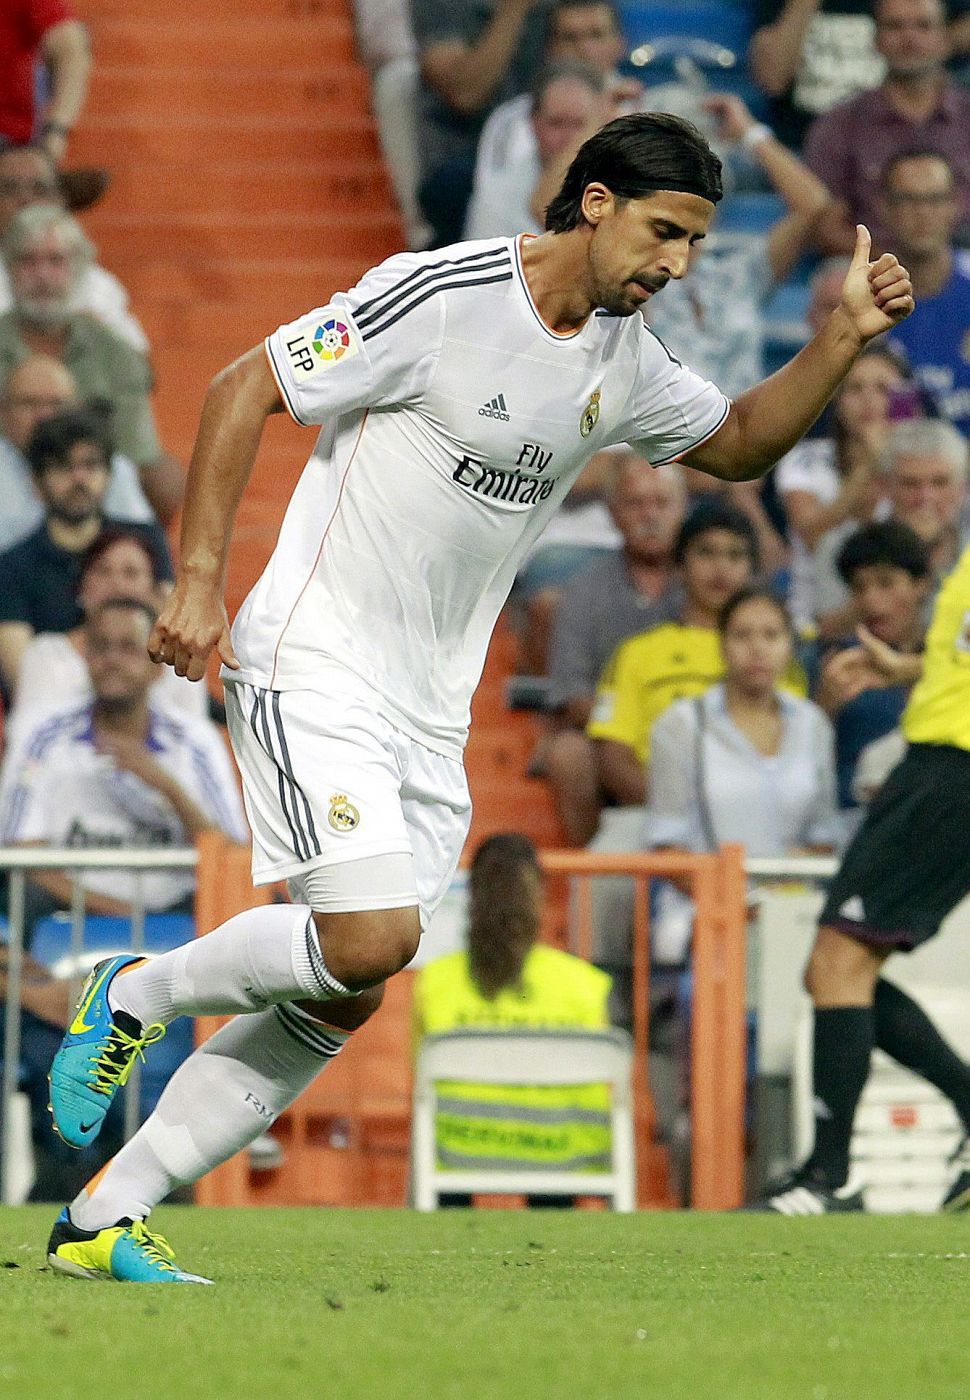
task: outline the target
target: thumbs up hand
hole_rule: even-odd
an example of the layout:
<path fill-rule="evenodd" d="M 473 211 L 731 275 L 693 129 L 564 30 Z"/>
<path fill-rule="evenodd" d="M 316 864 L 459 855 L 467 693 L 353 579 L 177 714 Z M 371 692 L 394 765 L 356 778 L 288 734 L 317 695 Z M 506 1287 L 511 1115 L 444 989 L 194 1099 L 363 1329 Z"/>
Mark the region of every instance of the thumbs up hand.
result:
<path fill-rule="evenodd" d="M 841 308 L 863 343 L 885 332 L 912 312 L 915 306 L 909 275 L 893 254 L 885 253 L 874 262 L 870 262 L 871 238 L 865 225 L 858 225 L 856 248 L 842 289 Z"/>

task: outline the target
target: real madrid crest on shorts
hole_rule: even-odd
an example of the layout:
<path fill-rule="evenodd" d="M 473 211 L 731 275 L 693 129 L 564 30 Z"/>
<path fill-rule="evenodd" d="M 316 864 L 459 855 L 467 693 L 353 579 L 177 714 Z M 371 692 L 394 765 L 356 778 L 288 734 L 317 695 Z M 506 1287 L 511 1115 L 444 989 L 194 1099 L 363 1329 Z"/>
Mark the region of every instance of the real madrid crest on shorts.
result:
<path fill-rule="evenodd" d="M 600 408 L 601 390 L 594 390 L 581 416 L 580 423 L 580 432 L 583 438 L 590 436 L 599 418 Z"/>
<path fill-rule="evenodd" d="M 358 810 L 343 794 L 336 794 L 331 797 L 328 817 L 329 825 L 338 832 L 348 832 L 353 830 L 359 825 L 360 815 Z"/>

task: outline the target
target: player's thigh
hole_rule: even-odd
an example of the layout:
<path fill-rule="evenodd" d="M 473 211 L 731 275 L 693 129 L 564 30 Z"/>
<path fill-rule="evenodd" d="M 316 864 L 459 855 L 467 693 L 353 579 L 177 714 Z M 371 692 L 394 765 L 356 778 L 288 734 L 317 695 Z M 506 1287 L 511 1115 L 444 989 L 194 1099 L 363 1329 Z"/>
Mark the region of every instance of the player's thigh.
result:
<path fill-rule="evenodd" d="M 970 754 L 949 746 L 913 745 L 874 799 L 864 821 L 846 851 L 828 892 L 819 923 L 884 953 L 911 950 L 935 935 L 943 920 L 970 890 Z"/>
<path fill-rule="evenodd" d="M 471 804 L 465 772 L 461 760 L 436 753 L 416 743 L 411 743 L 411 760 L 402 793 L 402 808 L 414 859 L 414 872 L 422 932 L 426 929 L 434 912 L 450 885 L 456 870 L 467 838 L 471 817 Z"/>
<path fill-rule="evenodd" d="M 879 949 L 824 924 L 818 931 L 805 971 L 805 987 L 818 1007 L 869 1005 L 883 963 L 889 955 L 889 951 Z"/>

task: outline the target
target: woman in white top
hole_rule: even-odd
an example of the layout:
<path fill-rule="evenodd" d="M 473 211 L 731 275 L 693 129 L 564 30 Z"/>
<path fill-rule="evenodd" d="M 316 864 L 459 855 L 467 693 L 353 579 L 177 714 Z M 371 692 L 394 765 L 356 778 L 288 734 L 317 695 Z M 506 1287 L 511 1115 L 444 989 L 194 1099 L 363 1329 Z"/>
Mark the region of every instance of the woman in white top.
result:
<path fill-rule="evenodd" d="M 84 653 L 84 626 L 79 626 L 66 633 L 41 633 L 32 639 L 23 655 L 6 727 L 7 743 L 12 744 L 25 723 L 31 727 L 43 712 L 76 699 L 81 702 L 92 693 Z M 85 613 L 113 598 L 133 599 L 156 609 L 160 605 L 162 586 L 155 573 L 154 561 L 143 540 L 119 527 L 105 530 L 86 552 L 78 586 L 78 602 Z M 152 703 L 178 713 L 206 717 L 208 709 L 208 692 L 205 685 L 192 683 L 161 666 L 152 690 Z"/>
<path fill-rule="evenodd" d="M 792 662 L 794 637 L 786 606 L 770 590 L 754 587 L 741 590 L 726 604 L 719 624 L 725 665 L 725 680 L 697 697 L 675 701 L 657 720 L 652 731 L 646 848 L 675 847 L 703 853 L 728 842 L 740 842 L 751 856 L 777 856 L 804 849 L 832 849 L 838 834 L 833 726 L 819 707 L 780 688 L 781 679 Z M 692 904 L 679 890 L 665 884 L 654 932 L 654 958 L 661 963 L 679 963 L 686 955 L 692 918 Z"/>
<path fill-rule="evenodd" d="M 812 636 L 816 617 L 814 552 L 824 533 L 846 521 L 865 523 L 872 518 L 883 494 L 878 471 L 883 446 L 894 418 L 917 416 L 920 411 L 919 392 L 904 361 L 888 347 L 877 343 L 866 349 L 846 376 L 830 408 L 831 434 L 803 440 L 777 464 L 774 482 L 790 525 L 792 554 L 790 604 L 797 629 Z"/>

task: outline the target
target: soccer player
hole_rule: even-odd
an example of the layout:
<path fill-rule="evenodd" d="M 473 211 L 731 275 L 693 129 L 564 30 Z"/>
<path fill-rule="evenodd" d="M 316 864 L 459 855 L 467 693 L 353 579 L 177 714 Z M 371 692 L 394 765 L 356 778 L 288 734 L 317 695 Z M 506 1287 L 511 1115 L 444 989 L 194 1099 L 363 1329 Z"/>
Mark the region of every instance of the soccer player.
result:
<path fill-rule="evenodd" d="M 695 128 L 669 115 L 636 114 L 609 123 L 581 147 L 547 213 L 547 233 L 532 239 L 498 239 L 390 258 L 350 290 L 280 329 L 215 377 L 206 398 L 188 481 L 179 578 L 150 643 L 154 659 L 201 679 L 213 647 L 222 659 L 232 740 L 244 782 L 256 882 L 289 879 L 294 903 L 252 909 L 183 948 L 145 962 L 119 957 L 96 967 L 51 1073 L 52 1110 L 58 1133 L 78 1146 L 93 1139 L 117 1085 L 157 1029 L 181 1014 L 240 1013 L 183 1064 L 142 1129 L 57 1220 L 47 1253 L 53 1267 L 85 1277 L 185 1280 L 143 1218 L 178 1183 L 190 1183 L 250 1142 L 289 1105 L 380 1003 L 382 982 L 412 960 L 423 927 L 453 875 L 468 829 L 470 806 L 462 760 L 471 703 L 493 626 L 521 561 L 593 451 L 626 441 L 656 465 L 677 459 L 729 481 L 757 478 L 795 443 L 819 413 L 866 342 L 912 311 L 909 277 L 892 254 L 870 264 L 864 227 L 835 313 L 792 363 L 733 403 L 669 355 L 638 314 L 669 279 L 684 276 L 690 246 L 704 237 L 721 194 L 720 163 Z M 285 410 L 320 433 L 285 516 L 275 554 L 229 630 L 222 590 L 232 524 L 268 415 Z"/>
<path fill-rule="evenodd" d="M 940 590 L 923 654 L 897 652 L 862 629 L 863 644 L 854 655 L 863 686 L 915 685 L 901 722 L 910 747 L 872 803 L 829 889 L 804 980 L 815 1006 L 814 1041 L 815 1142 L 811 1157 L 753 1208 L 794 1216 L 863 1210 L 863 1195 L 849 1179 L 849 1150 L 855 1111 L 866 1081 L 874 1045 L 934 1085 L 951 1100 L 963 1124 L 965 1135 L 954 1157 L 954 1178 L 941 1206 L 946 1211 L 970 1210 L 970 1066 L 950 1047 L 917 1003 L 879 973 L 891 953 L 911 951 L 933 937 L 948 914 L 970 891 L 970 547 Z"/>

